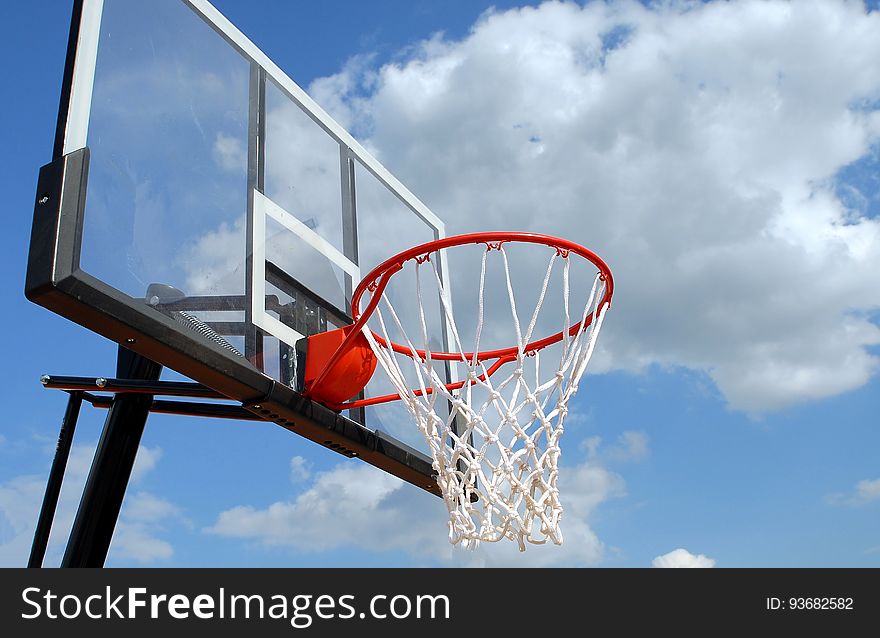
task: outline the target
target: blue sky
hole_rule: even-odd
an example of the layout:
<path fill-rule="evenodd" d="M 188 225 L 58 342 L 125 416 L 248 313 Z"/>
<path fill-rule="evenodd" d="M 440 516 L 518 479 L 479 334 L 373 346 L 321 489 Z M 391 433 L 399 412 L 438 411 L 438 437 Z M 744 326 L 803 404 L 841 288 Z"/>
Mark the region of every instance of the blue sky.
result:
<path fill-rule="evenodd" d="M 473 554 L 448 547 L 443 503 L 355 461 L 347 461 L 275 426 L 152 415 L 107 564 L 119 566 L 336 566 L 519 565 L 880 566 L 880 480 L 877 376 L 880 237 L 878 230 L 880 111 L 880 18 L 857 3 L 714 3 L 653 9 L 623 2 L 604 5 L 456 2 L 217 2 L 217 8 L 338 119 L 362 134 L 368 147 L 457 233 L 499 226 L 571 235 L 607 256 L 619 285 L 591 374 L 582 384 L 564 440 L 566 543 L 562 548 L 482 548 Z M 3 385 L 7 416 L 0 431 L 0 565 L 24 565 L 66 397 L 38 385 L 41 373 L 105 375 L 114 370 L 116 346 L 24 300 L 22 289 L 37 172 L 50 158 L 70 16 L 65 2 L 49 9 L 17 2 L 2 9 L 12 28 L 0 46 L 10 97 L 1 104 L 6 158 L 0 178 L 6 195 L 8 227 L 1 237 L 8 359 Z M 47 564 L 58 563 L 104 414 L 84 406 Z"/>

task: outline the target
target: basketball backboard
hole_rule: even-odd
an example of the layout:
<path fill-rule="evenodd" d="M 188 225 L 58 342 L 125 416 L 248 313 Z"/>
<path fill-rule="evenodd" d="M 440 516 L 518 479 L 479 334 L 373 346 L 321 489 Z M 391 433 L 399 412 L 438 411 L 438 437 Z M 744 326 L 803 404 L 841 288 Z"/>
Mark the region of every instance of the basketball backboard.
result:
<path fill-rule="evenodd" d="M 78 0 L 75 5 L 53 160 L 40 173 L 26 287 L 29 299 L 229 397 L 269 420 L 350 457 L 356 456 L 436 494 L 429 457 L 416 448 L 426 445 L 412 424 L 387 405 L 339 415 L 303 397 L 298 340 L 350 323 L 351 295 L 361 276 L 389 256 L 411 246 L 444 237 L 444 223 L 395 178 L 372 155 L 217 10 L 205 0 Z M 438 302 L 430 316 L 436 334 L 446 335 Z M 365 392 L 389 393 L 388 383 L 378 378 Z"/>

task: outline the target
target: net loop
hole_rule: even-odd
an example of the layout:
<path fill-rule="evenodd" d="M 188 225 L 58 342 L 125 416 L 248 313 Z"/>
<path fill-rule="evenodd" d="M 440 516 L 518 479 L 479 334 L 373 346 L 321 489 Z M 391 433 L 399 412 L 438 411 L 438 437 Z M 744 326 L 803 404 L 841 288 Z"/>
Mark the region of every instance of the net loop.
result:
<path fill-rule="evenodd" d="M 430 258 L 437 250 L 410 256 L 415 266 L 415 287 L 419 313 L 417 335 L 408 335 L 385 289 L 370 289 L 371 293 L 382 296 L 373 314 L 376 330 L 363 326 L 362 331 L 381 365 L 428 444 L 436 479 L 449 511 L 449 542 L 470 547 L 507 538 L 517 543 L 521 551 L 529 544 L 563 543 L 560 523 L 563 513 L 558 487 L 560 444 L 569 405 L 590 360 L 610 301 L 609 279 L 600 268 L 587 299 L 570 299 L 570 248 L 555 246 L 548 262 L 537 301 L 527 323 L 521 323 L 505 241 L 481 241 L 486 247 L 480 263 L 474 344 L 464 345 L 438 267 L 440 260 Z M 510 364 L 506 376 L 491 376 L 490 365 L 479 355 L 484 328 L 487 260 L 490 254 L 500 256 L 503 266 L 506 297 L 515 347 L 504 354 Z M 555 271 L 561 263 L 563 329 L 557 338 L 562 352 L 558 362 L 550 366 L 541 361 L 542 347 L 531 347 L 533 335 Z M 452 390 L 438 372 L 428 332 L 424 299 L 437 293 L 452 343 L 441 358 L 457 369 L 457 378 L 466 380 Z M 404 337 L 399 345 L 392 342 L 390 326 Z M 404 372 L 403 367 L 414 370 L 415 384 Z M 572 328 L 571 318 L 574 311 L 581 322 Z M 532 361 L 527 375 L 526 359 Z"/>

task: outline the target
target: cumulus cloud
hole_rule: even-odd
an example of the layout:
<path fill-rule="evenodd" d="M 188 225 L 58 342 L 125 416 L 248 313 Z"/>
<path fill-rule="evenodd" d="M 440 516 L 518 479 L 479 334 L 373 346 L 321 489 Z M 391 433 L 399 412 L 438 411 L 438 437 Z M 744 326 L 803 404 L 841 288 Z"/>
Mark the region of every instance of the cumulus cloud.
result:
<path fill-rule="evenodd" d="M 163 522 L 180 515 L 179 510 L 167 500 L 143 491 L 128 494 L 112 541 L 109 560 L 130 559 L 143 563 L 170 557 L 173 552 L 172 545 L 158 537 L 163 531 Z M 23 566 L 27 563 L 35 528 L 46 485 L 47 476 L 42 474 L 20 475 L 0 484 L 0 566 Z M 61 559 L 93 458 L 95 445 L 79 444 L 72 447 L 45 558 L 44 565 L 57 565 Z M 132 484 L 137 485 L 154 468 L 161 456 L 161 448 L 140 446 L 132 473 Z"/>
<path fill-rule="evenodd" d="M 172 544 L 159 537 L 165 530 L 166 523 L 172 520 L 181 519 L 182 515 L 178 507 L 166 499 L 145 491 L 138 491 L 127 496 L 114 534 L 111 551 L 111 556 L 114 562 L 127 559 L 143 564 L 170 559 L 174 552 Z"/>
<path fill-rule="evenodd" d="M 155 468 L 162 456 L 162 449 L 158 447 L 151 447 L 139 446 L 132 471 L 131 480 L 134 483 L 138 483 Z"/>
<path fill-rule="evenodd" d="M 127 499 L 125 512 L 128 519 L 135 522 L 152 522 L 179 515 L 179 509 L 167 500 L 154 494 L 144 491 L 140 491 L 133 494 Z"/>
<path fill-rule="evenodd" d="M 290 477 L 292 483 L 297 483 L 308 480 L 311 476 L 312 472 L 311 467 L 311 462 L 301 456 L 298 455 L 291 458 L 290 465 Z"/>
<path fill-rule="evenodd" d="M 0 484 L 0 566 L 23 566 L 27 563 L 40 504 L 45 488 L 45 478 L 32 475 L 14 477 Z"/>
<path fill-rule="evenodd" d="M 685 549 L 679 548 L 653 559 L 652 566 L 656 568 L 711 568 L 715 566 L 716 561 L 702 554 L 696 555 L 692 554 Z"/>
<path fill-rule="evenodd" d="M 170 559 L 173 554 L 173 548 L 170 543 L 155 536 L 154 531 L 149 525 L 142 523 L 133 523 L 121 520 L 114 533 L 113 548 L 113 559 L 123 558 L 130 559 L 143 564 L 157 561 Z"/>
<path fill-rule="evenodd" d="M 650 454 L 649 438 L 646 432 L 642 431 L 628 430 L 619 434 L 614 442 L 606 445 L 601 436 L 595 435 L 587 437 L 580 442 L 580 448 L 586 454 L 586 458 L 598 464 L 608 463 L 608 464 L 633 462 L 637 463 L 645 460 Z"/>
<path fill-rule="evenodd" d="M 558 2 L 486 14 L 461 41 L 437 36 L 415 48 L 413 54 L 376 69 L 362 61 L 311 87 L 317 99 L 354 130 L 365 132 L 365 144 L 446 222 L 451 233 L 500 228 L 557 233 L 592 247 L 609 261 L 616 275 L 617 295 L 597 353 L 595 369 L 643 370 L 648 366 L 685 367 L 709 374 L 731 407 L 756 413 L 847 392 L 864 384 L 876 370 L 877 358 L 868 348 L 880 342 L 880 331 L 870 315 L 880 304 L 880 291 L 873 274 L 880 266 L 880 223 L 862 208 L 849 208 L 837 193 L 857 186 L 841 182 L 841 170 L 875 151 L 880 133 L 880 66 L 880 15 L 867 15 L 861 3 L 669 2 L 647 7 L 635 2 L 577 4 Z"/>
<path fill-rule="evenodd" d="M 835 505 L 862 506 L 875 501 L 880 501 L 880 478 L 871 480 L 867 479 L 858 481 L 853 491 L 849 493 L 837 493 L 829 495 L 825 500 L 830 504 Z"/>
<path fill-rule="evenodd" d="M 221 512 L 212 526 L 205 530 L 209 533 L 256 542 L 267 547 L 287 547 L 302 552 L 319 552 L 345 548 L 358 548 L 368 551 L 401 551 L 420 563 L 475 566 L 571 566 L 596 564 L 603 559 L 604 546 L 588 524 L 589 515 L 603 502 L 624 493 L 623 478 L 597 465 L 586 464 L 560 470 L 560 484 L 565 512 L 563 527 L 566 542 L 561 546 L 530 547 L 522 554 L 512 542 L 485 543 L 475 550 L 453 548 L 448 542 L 446 525 L 448 518 L 443 502 L 370 466 L 345 463 L 315 475 L 311 483 L 289 501 L 279 501 L 262 508 L 244 504 Z"/>
<path fill-rule="evenodd" d="M 348 543 L 381 551 L 401 545 L 433 544 L 423 525 L 409 525 L 425 520 L 400 502 L 405 500 L 422 512 L 434 510 L 433 520 L 442 522 L 443 506 L 439 500 L 424 498 L 413 499 L 399 479 L 364 464 L 344 464 L 316 476 L 314 481 L 292 501 L 274 503 L 263 509 L 247 506 L 238 506 L 221 513 L 209 531 L 226 536 L 256 539 L 270 546 L 289 545 L 303 550 L 324 551 Z M 434 532 L 442 532 L 442 524 Z"/>
<path fill-rule="evenodd" d="M 629 461 L 642 461 L 649 455 L 648 436 L 644 431 L 624 431 L 619 438 L 619 445 L 613 452 L 614 457 L 620 460 Z"/>
<path fill-rule="evenodd" d="M 211 294 L 219 290 L 236 290 L 241 287 L 240 281 L 242 277 L 246 244 L 245 216 L 241 216 L 231 223 L 223 222 L 216 228 L 204 234 L 179 258 L 187 274 L 186 282 L 187 294 Z"/>
<path fill-rule="evenodd" d="M 242 172 L 246 170 L 247 166 L 247 160 L 245 144 L 242 139 L 218 132 L 215 139 L 213 147 L 214 158 L 223 170 L 233 172 Z"/>
<path fill-rule="evenodd" d="M 871 501 L 880 500 L 880 479 L 876 479 L 872 480 L 865 480 L 859 481 L 856 487 L 856 492 L 859 498 L 866 502 Z"/>

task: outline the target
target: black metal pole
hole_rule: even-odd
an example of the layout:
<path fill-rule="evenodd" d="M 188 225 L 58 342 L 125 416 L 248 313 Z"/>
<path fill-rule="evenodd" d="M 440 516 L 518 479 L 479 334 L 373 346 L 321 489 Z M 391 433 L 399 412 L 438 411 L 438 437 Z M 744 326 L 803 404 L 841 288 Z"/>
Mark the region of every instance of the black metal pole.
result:
<path fill-rule="evenodd" d="M 100 567 L 104 565 L 142 435 L 153 399 L 149 394 L 120 393 L 115 396 L 106 419 L 62 562 L 61 567 Z M 161 365 L 119 346 L 116 377 L 157 381 L 161 372 Z"/>
<path fill-rule="evenodd" d="M 28 568 L 38 568 L 42 566 L 56 510 L 79 413 L 83 398 L 83 392 L 71 392 L 69 398 L 57 441 L 55 454 L 45 492 L 28 563 Z"/>

